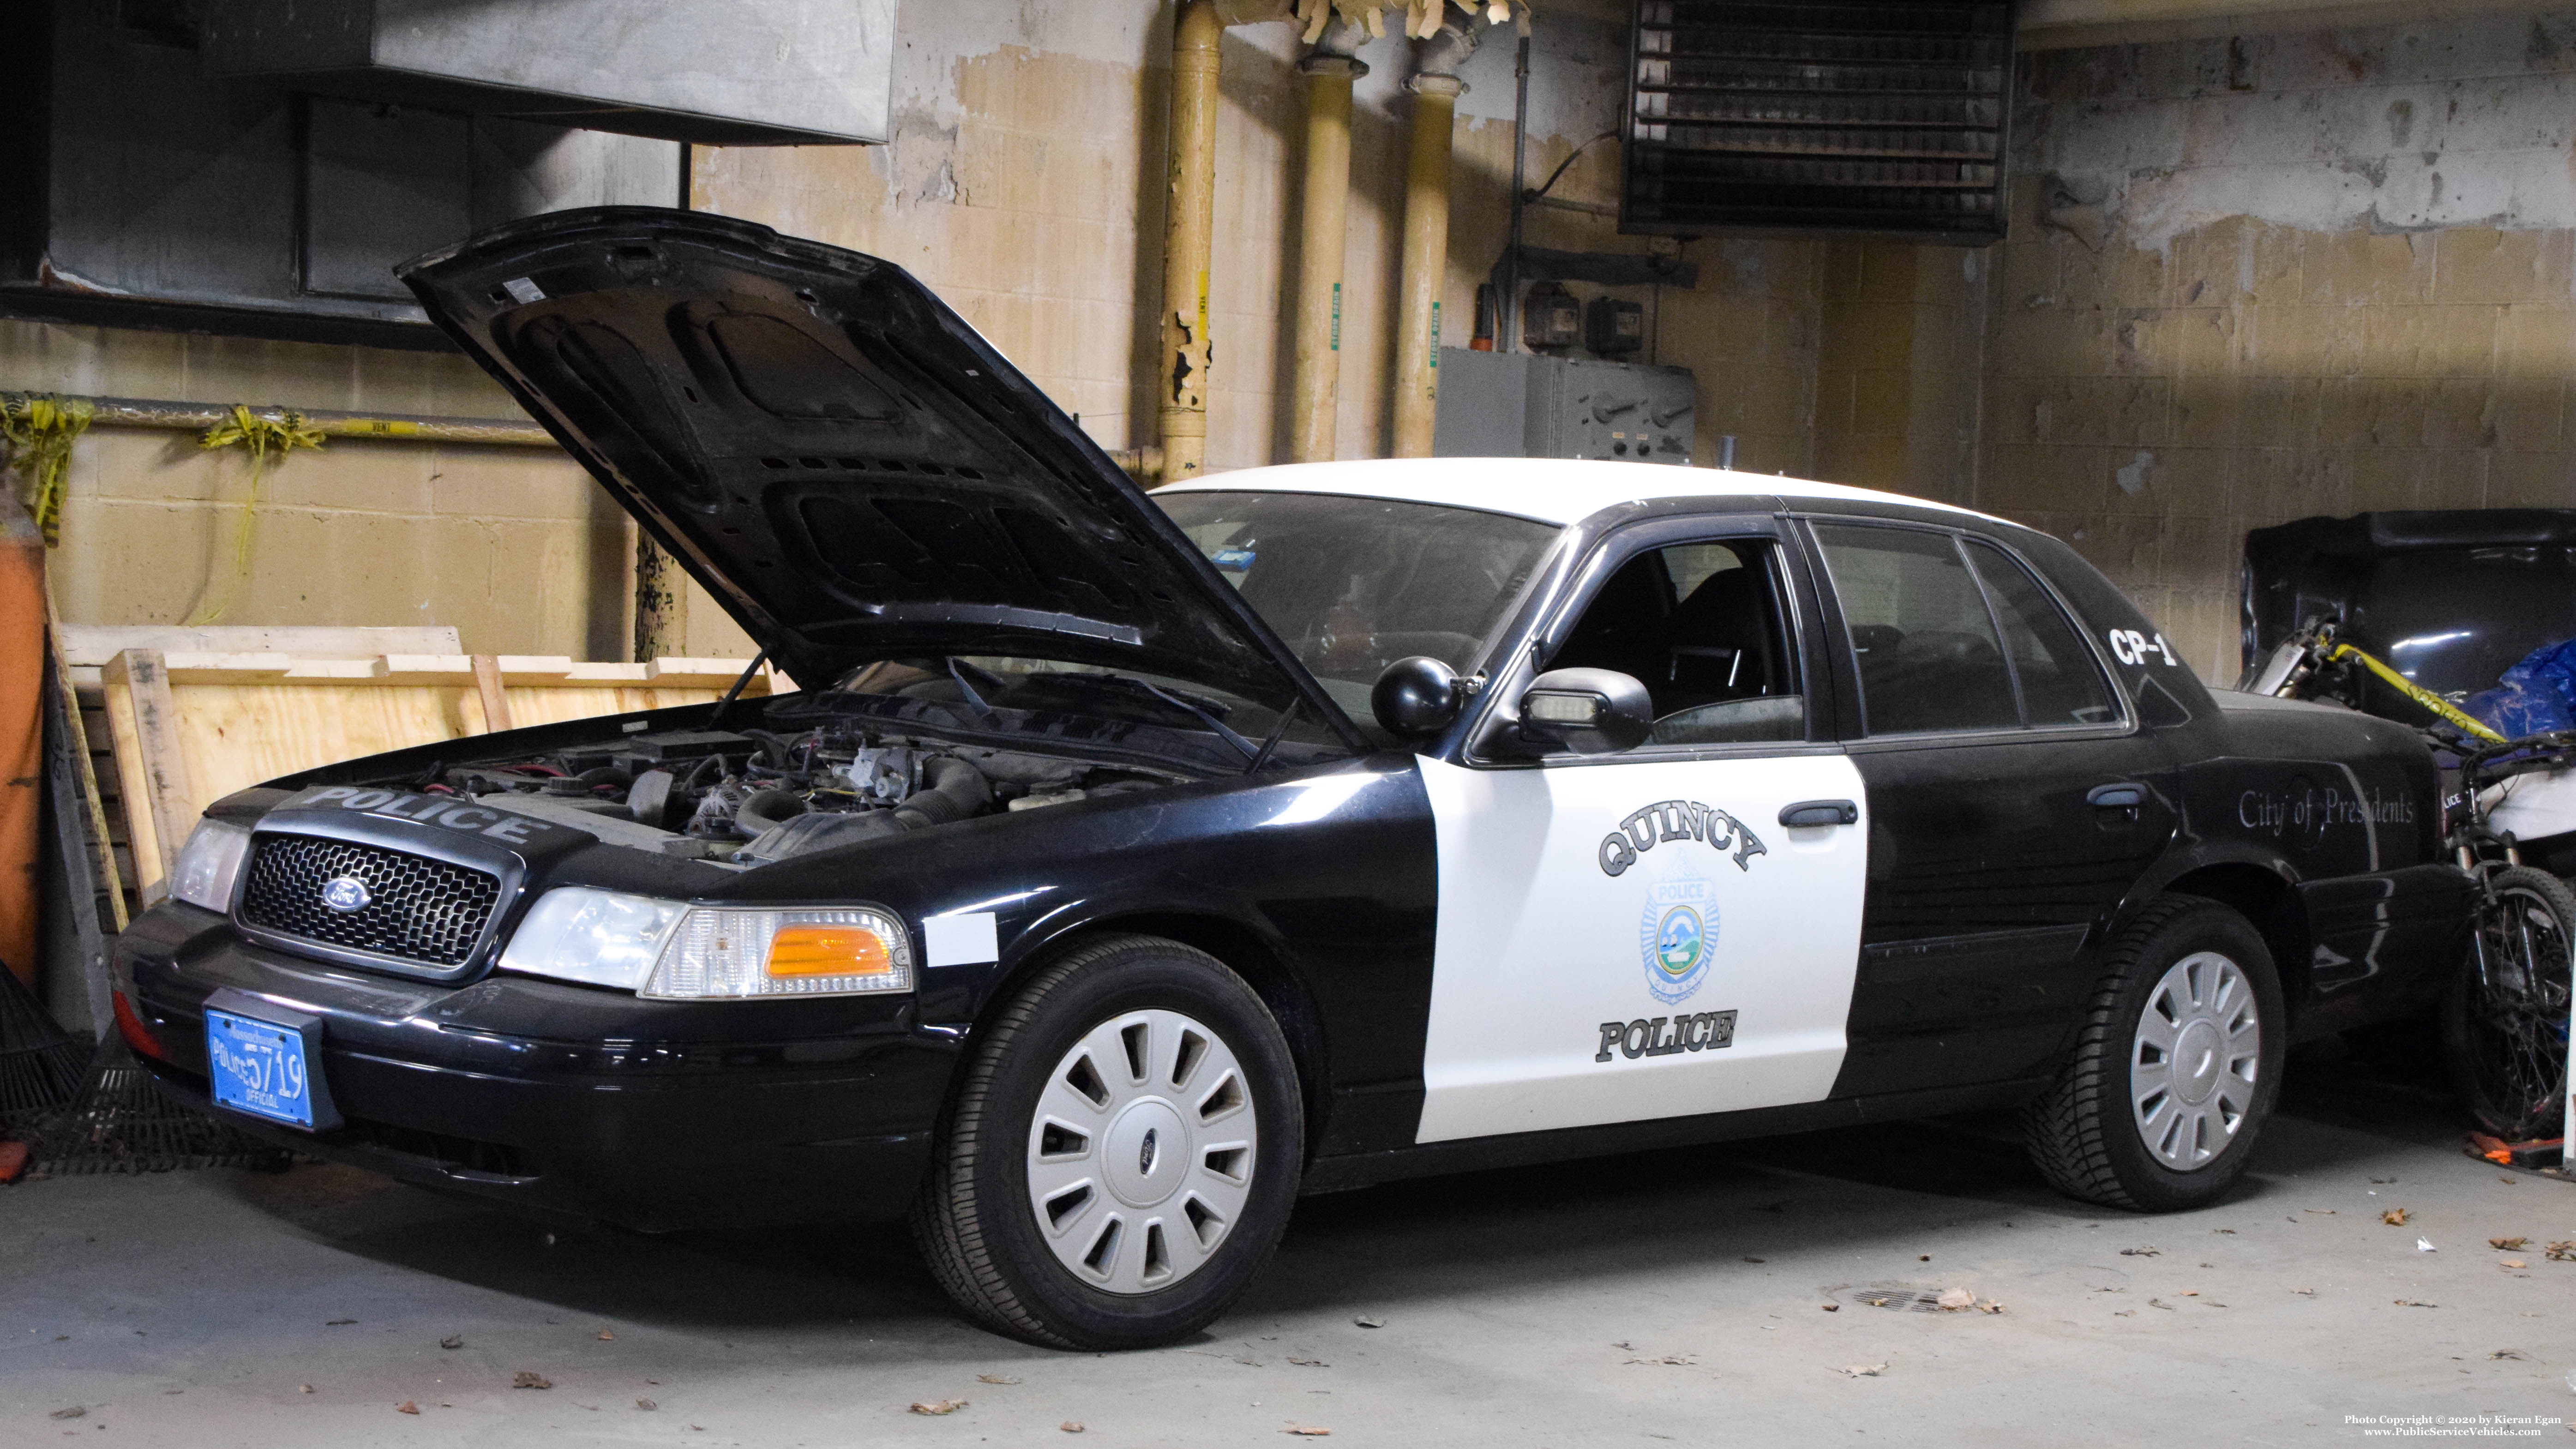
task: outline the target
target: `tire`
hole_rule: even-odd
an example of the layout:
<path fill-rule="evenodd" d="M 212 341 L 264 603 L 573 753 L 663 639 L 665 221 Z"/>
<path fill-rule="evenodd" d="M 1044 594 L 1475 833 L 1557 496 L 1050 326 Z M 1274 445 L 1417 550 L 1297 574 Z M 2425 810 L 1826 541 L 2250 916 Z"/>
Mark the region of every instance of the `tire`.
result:
<path fill-rule="evenodd" d="M 1164 1345 L 1199 1331 L 1238 1299 L 1271 1258 L 1296 1197 L 1304 1153 L 1302 1104 L 1295 1066 L 1276 1020 L 1244 981 L 1211 956 L 1166 939 L 1124 935 L 1088 943 L 1042 969 L 977 1033 L 912 1215 L 916 1240 L 942 1286 L 969 1317 L 1004 1334 L 1056 1348 L 1102 1351 Z"/>
<path fill-rule="evenodd" d="M 2509 1142 L 2557 1135 L 2567 1083 L 2570 949 L 2576 942 L 2576 893 L 2555 876 L 2528 866 L 2498 869 L 2488 883 L 2497 907 L 2481 910 L 2477 936 L 2447 987 L 2440 1015 L 2444 1053 L 2455 1089 L 2480 1129 Z"/>
<path fill-rule="evenodd" d="M 2084 1017 L 2073 1058 L 2052 1085 L 2024 1111 L 2025 1140 L 2035 1163 L 2056 1189 L 2085 1202 L 2138 1211 L 2175 1211 L 2203 1206 L 2221 1197 L 2241 1176 L 2277 1095 L 2287 1036 L 2283 999 L 2273 961 L 2260 934 L 2242 915 L 2218 901 L 2170 894 L 2153 900 L 2112 942 L 2104 956 L 2104 972 Z M 2150 1030 L 2150 1010 L 2170 1024 Z"/>

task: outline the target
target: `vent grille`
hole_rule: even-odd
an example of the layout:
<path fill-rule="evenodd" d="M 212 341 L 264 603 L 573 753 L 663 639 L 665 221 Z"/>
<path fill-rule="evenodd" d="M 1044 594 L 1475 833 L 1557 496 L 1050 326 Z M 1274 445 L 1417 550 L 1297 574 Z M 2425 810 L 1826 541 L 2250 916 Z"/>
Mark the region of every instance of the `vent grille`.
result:
<path fill-rule="evenodd" d="M 2002 236 L 2005 125 L 2011 56 L 2011 11 L 2007 3 L 1841 4 L 1740 4 L 1725 0 L 1639 0 L 1629 96 L 1622 230 L 1645 232 L 1757 231 L 1852 232 L 1982 244 Z"/>
<path fill-rule="evenodd" d="M 288 937 L 447 969 L 467 964 L 481 940 L 500 896 L 501 880 L 491 873 L 407 853 L 352 842 L 294 835 L 261 835 L 237 913 L 242 924 Z M 324 885 L 347 876 L 366 886 L 367 904 L 354 911 L 338 911 L 322 903 Z"/>

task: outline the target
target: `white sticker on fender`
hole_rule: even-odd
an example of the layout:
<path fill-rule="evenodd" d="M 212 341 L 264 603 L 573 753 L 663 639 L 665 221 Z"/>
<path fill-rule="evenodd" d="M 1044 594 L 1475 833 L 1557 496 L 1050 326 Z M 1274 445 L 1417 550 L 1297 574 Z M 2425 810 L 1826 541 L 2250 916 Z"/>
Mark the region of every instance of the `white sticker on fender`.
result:
<path fill-rule="evenodd" d="M 991 963 L 998 960 L 997 926 L 995 912 L 971 912 L 924 918 L 924 963 L 929 967 Z"/>
<path fill-rule="evenodd" d="M 1437 831 L 1439 907 L 1419 1142 L 1436 1141 L 1821 1101 L 1840 1070 L 1858 953 L 1869 825 L 1862 781 L 1847 757 L 1836 754 L 1717 760 L 1638 760 L 1536 769 L 1480 770 L 1422 761 Z M 1777 823 L 1785 805 L 1832 800 L 1860 807 L 1855 824 L 1790 828 Z"/>

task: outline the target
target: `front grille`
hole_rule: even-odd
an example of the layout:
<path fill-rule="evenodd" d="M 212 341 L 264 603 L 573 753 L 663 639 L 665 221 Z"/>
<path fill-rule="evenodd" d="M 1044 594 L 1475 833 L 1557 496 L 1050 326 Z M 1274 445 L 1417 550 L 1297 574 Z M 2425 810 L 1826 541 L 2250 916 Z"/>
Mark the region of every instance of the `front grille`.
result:
<path fill-rule="evenodd" d="M 306 836 L 261 835 L 237 913 L 244 925 L 337 947 L 441 967 L 458 967 L 470 960 L 500 897 L 501 880 L 489 872 L 371 845 Z M 365 885 L 368 903 L 353 911 L 336 910 L 323 903 L 324 886 L 345 876 Z"/>

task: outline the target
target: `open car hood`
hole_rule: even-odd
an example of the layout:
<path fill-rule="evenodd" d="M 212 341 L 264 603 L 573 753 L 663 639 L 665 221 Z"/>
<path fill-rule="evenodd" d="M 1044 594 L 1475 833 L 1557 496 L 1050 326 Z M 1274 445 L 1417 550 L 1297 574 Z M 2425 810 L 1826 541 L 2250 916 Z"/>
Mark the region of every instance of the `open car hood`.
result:
<path fill-rule="evenodd" d="M 1152 673 L 1218 687 L 1278 709 L 1294 700 L 1356 747 L 1363 739 L 1286 648 L 1142 490 L 1053 403 L 952 310 L 897 265 L 727 218 L 660 208 L 618 207 L 556 213 L 499 227 L 398 269 L 435 321 L 562 442 L 803 687 L 824 687 L 873 659 L 954 654 L 1012 655 Z"/>

